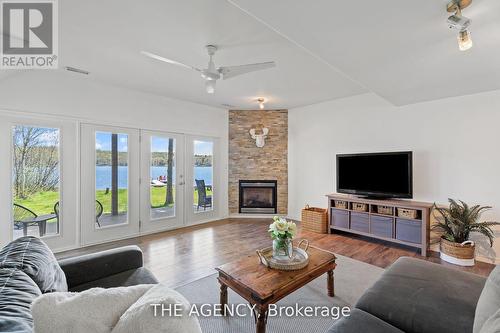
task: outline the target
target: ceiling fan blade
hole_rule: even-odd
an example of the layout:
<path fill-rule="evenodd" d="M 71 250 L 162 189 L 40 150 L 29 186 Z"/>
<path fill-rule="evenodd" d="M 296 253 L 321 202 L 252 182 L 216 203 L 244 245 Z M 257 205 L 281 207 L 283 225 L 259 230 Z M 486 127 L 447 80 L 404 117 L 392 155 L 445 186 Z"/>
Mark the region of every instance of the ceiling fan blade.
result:
<path fill-rule="evenodd" d="M 219 67 L 218 69 L 219 73 L 223 76 L 223 79 L 227 79 L 243 74 L 247 73 L 266 69 L 271 68 L 276 66 L 276 63 L 273 61 L 269 62 L 259 63 L 235 66 Z"/>
<path fill-rule="evenodd" d="M 190 66 L 176 61 L 171 59 L 166 58 L 152 53 L 145 51 L 141 51 L 141 55 L 142 54 L 148 57 L 164 62 L 175 65 L 190 69 L 192 69 L 196 71 L 201 72 L 201 70 L 195 67 Z"/>

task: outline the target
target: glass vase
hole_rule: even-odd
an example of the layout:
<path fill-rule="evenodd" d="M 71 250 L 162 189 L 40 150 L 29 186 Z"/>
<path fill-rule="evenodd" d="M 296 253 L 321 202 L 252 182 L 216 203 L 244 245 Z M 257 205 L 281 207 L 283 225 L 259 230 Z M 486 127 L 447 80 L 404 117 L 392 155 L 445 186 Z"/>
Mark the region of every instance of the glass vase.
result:
<path fill-rule="evenodd" d="M 293 254 L 293 245 L 292 240 L 287 238 L 288 239 L 274 239 L 273 242 L 273 257 L 277 259 L 284 260 L 289 260 L 292 258 Z"/>

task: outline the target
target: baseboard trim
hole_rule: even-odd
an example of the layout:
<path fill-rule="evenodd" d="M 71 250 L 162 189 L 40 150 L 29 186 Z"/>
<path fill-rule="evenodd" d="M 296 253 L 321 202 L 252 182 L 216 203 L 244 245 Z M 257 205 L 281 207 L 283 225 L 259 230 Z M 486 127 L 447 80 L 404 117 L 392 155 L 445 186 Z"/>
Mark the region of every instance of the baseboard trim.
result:
<path fill-rule="evenodd" d="M 258 219 L 267 218 L 271 219 L 275 216 L 283 217 L 288 218 L 286 214 L 231 214 L 230 213 L 229 218 L 253 218 Z"/>

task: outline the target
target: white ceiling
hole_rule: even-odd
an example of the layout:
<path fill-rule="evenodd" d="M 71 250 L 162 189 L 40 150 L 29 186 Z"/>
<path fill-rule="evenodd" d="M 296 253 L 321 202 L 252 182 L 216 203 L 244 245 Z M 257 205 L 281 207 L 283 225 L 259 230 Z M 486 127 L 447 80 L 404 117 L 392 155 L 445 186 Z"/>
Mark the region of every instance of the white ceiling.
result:
<path fill-rule="evenodd" d="M 60 30 L 60 64 L 81 68 L 91 72 L 89 79 L 101 80 L 114 84 L 153 93 L 219 107 L 224 103 L 239 108 L 255 109 L 258 105 L 255 98 L 262 96 L 270 101 L 265 105 L 270 108 L 287 108 L 362 93 L 366 90 L 321 61 L 312 56 L 228 2 L 221 0 L 175 0 L 139 1 L 109 0 L 105 1 L 91 0 L 67 0 L 59 2 Z M 197 67 L 206 68 L 208 57 L 204 45 L 215 44 L 221 49 L 214 55 L 217 67 L 276 60 L 277 67 L 236 77 L 225 81 L 219 79 L 215 95 L 205 93 L 204 82 L 197 72 L 155 61 L 140 54 L 143 49 Z"/>
<path fill-rule="evenodd" d="M 272 0 L 230 0 L 235 4 L 296 42 L 361 84 L 395 105 L 401 105 L 492 90 L 500 89 L 500 15 L 500 0 L 474 0 L 469 8 L 464 9 L 463 14 L 472 20 L 471 31 L 474 47 L 466 52 L 459 52 L 456 39 L 457 33 L 447 28 L 446 19 L 450 15 L 445 9 L 449 0 L 390 0 L 378 1 L 356 0 L 340 1 L 322 0 L 308 1 Z"/>
<path fill-rule="evenodd" d="M 60 66 L 72 66 L 91 71 L 91 76 L 83 78 L 218 107 L 241 109 L 256 109 L 255 99 L 262 96 L 268 99 L 267 108 L 290 108 L 364 93 L 372 91 L 395 105 L 401 105 L 491 90 L 500 88 L 500 0 L 476 0 L 463 14 L 472 19 L 473 48 L 467 52 L 458 51 L 455 33 L 447 28 L 446 0 L 425 0 L 421 1 L 399 0 L 372 1 L 360 0 L 337 1 L 325 0 L 150 0 L 146 1 L 116 0 L 67 0 L 59 2 Z M 144 49 L 204 69 L 209 60 L 203 47 L 207 44 L 215 44 L 220 48 L 215 57 L 217 67 L 275 60 L 278 67 L 218 82 L 216 94 L 206 94 L 203 81 L 196 72 L 152 60 L 138 53 Z"/>

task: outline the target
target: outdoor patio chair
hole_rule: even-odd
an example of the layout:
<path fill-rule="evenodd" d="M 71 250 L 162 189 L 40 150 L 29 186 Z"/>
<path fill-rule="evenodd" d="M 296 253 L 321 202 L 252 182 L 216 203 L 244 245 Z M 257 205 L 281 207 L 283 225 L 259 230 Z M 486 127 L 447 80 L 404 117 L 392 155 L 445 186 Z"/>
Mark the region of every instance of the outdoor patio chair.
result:
<path fill-rule="evenodd" d="M 23 235 L 27 237 L 28 231 L 28 227 L 36 225 L 39 229 L 39 236 L 41 237 L 45 235 L 46 231 L 46 227 L 47 221 L 52 219 L 57 218 L 57 215 L 52 213 L 39 216 L 31 210 L 21 205 L 14 203 L 13 206 L 13 215 L 14 225 L 18 230 L 22 228 L 23 230 Z"/>
<path fill-rule="evenodd" d="M 100 228 L 101 226 L 99 220 L 100 217 L 103 213 L 103 207 L 101 203 L 97 200 L 95 200 L 96 202 L 95 209 L 96 223 L 97 223 Z M 58 221 L 59 219 L 59 200 L 54 206 L 54 211 L 57 216 Z"/>
<path fill-rule="evenodd" d="M 29 209 L 21 205 L 13 203 L 13 215 L 14 225 L 17 231 L 18 230 L 23 229 L 23 220 L 27 220 L 29 219 L 36 218 L 37 216 L 38 215 Z"/>
<path fill-rule="evenodd" d="M 195 179 L 198 195 L 198 202 L 197 209 L 198 211 L 201 206 L 205 211 L 207 207 L 212 207 L 212 198 L 211 196 L 207 196 L 206 191 L 206 187 L 205 183 L 203 179 L 199 180 L 200 179 Z"/>

